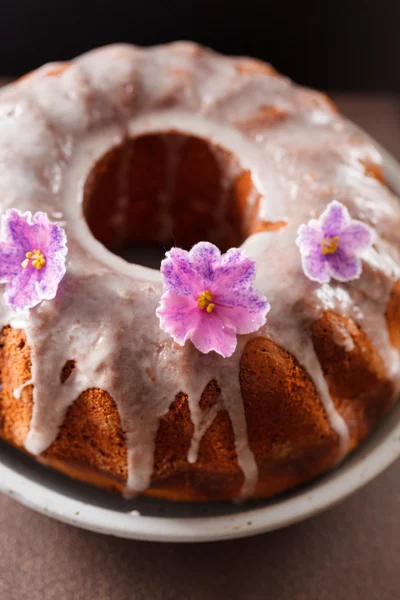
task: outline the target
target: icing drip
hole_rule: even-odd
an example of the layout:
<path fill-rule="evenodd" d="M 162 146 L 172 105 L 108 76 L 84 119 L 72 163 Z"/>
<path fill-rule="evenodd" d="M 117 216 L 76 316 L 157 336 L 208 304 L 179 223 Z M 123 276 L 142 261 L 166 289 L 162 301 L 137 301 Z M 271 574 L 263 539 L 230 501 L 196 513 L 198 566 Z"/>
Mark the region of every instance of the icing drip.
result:
<path fill-rule="evenodd" d="M 354 342 L 352 337 L 346 328 L 340 324 L 336 324 L 335 329 L 333 333 L 333 340 L 335 344 L 344 348 L 346 352 L 350 352 L 355 348 Z"/>
<path fill-rule="evenodd" d="M 238 374 L 240 367 L 240 359 L 247 339 L 242 338 L 235 353 L 235 358 L 234 362 L 236 377 L 233 377 L 229 366 L 225 365 L 219 376 L 219 380 L 221 384 L 224 408 L 228 411 L 231 421 L 235 439 L 235 447 L 238 463 L 243 472 L 244 478 L 244 482 L 240 494 L 240 498 L 244 499 L 252 495 L 255 489 L 258 478 L 258 469 L 253 452 L 250 449 L 247 432 L 247 427 Z"/>
<path fill-rule="evenodd" d="M 177 168 L 180 160 L 180 153 L 182 149 L 183 142 L 183 138 L 167 136 L 162 137 L 166 150 L 166 178 L 164 188 L 160 193 L 159 198 L 159 202 L 161 206 L 163 227 L 160 233 L 160 239 L 170 239 L 172 235 L 173 227 L 171 215 L 171 208 L 176 181 Z"/>
<path fill-rule="evenodd" d="M 317 357 L 313 348 L 311 340 L 308 340 L 303 347 L 301 355 L 293 353 L 299 360 L 300 364 L 304 367 L 311 378 L 319 394 L 320 399 L 324 407 L 326 414 L 331 426 L 339 437 L 339 444 L 337 460 L 339 461 L 346 453 L 348 449 L 349 439 L 349 430 L 345 421 L 336 408 L 331 396 L 323 373 Z"/>
<path fill-rule="evenodd" d="M 85 390 L 100 389 L 112 397 L 117 406 L 128 449 L 128 490 L 133 493 L 145 490 L 151 482 L 156 438 L 161 416 L 165 415 L 178 393 L 187 394 L 194 430 L 187 461 L 195 464 L 204 435 L 220 410 L 227 410 L 232 424 L 238 463 L 245 476 L 241 496 L 250 496 L 257 483 L 257 465 L 249 444 L 239 377 L 240 359 L 248 337 L 243 336 L 234 355 L 228 360 L 197 354 L 190 345 L 179 348 L 160 330 L 155 312 L 162 289 L 159 272 L 128 264 L 112 254 L 93 238 L 81 214 L 82 189 L 96 161 L 128 136 L 176 131 L 208 139 L 222 170 L 221 193 L 216 210 L 221 221 L 231 181 L 244 170 L 250 172 L 253 185 L 244 214 L 260 199 L 257 217 L 267 222 L 286 222 L 285 229 L 251 235 L 242 246 L 257 263 L 257 288 L 271 303 L 267 329 L 260 331 L 294 356 L 310 375 L 332 428 L 338 433 L 338 460 L 347 452 L 348 430 L 331 397 L 311 341 L 311 323 L 329 309 L 355 320 L 366 333 L 384 361 L 395 387 L 399 389 L 400 357 L 390 344 L 385 313 L 393 283 L 400 277 L 398 242 L 400 215 L 398 203 L 389 190 L 365 174 L 363 163 L 380 163 L 380 156 L 365 136 L 334 112 L 322 95 L 293 85 L 289 80 L 259 69 L 251 71 L 247 59 L 228 59 L 189 44 L 173 44 L 167 47 L 140 50 L 129 46 L 114 46 L 84 55 L 57 76 L 45 77 L 53 67 L 46 67 L 0 93 L 0 195 L 2 212 L 13 205 L 21 210 L 42 210 L 65 221 L 69 245 L 68 267 L 60 295 L 25 314 L 11 315 L 0 298 L 1 321 L 24 330 L 31 349 L 32 378 L 13 392 L 17 398 L 27 385 L 33 385 L 33 414 L 25 449 L 40 455 L 53 443 L 69 407 Z M 365 261 L 361 279 L 350 283 L 318 286 L 302 276 L 299 253 L 294 243 L 298 226 L 321 213 L 334 197 L 346 206 L 354 219 L 364 220 L 376 229 L 379 241 Z M 168 210 L 172 200 L 180 148 L 167 144 L 168 169 L 165 189 L 160 199 L 166 233 L 172 229 Z M 129 156 L 121 168 L 115 219 L 117 224 L 124 221 L 127 205 L 126 172 Z M 203 410 L 199 404 L 204 388 L 214 379 L 221 391 L 216 404 Z M 68 360 L 76 362 L 70 377 L 62 384 L 59 375 Z M 351 339 L 335 331 L 334 341 L 351 352 Z M 225 148 L 236 158 L 229 166 L 221 157 Z"/>
<path fill-rule="evenodd" d="M 24 389 L 30 385 L 34 384 L 32 379 L 30 379 L 28 380 L 15 389 L 14 388 L 13 394 L 14 398 L 18 399 L 18 401 L 21 397 L 21 394 Z"/>
<path fill-rule="evenodd" d="M 195 351 L 190 352 L 190 377 L 184 385 L 189 398 L 189 406 L 194 429 L 191 445 L 188 454 L 188 461 L 193 464 L 197 460 L 200 443 L 202 438 L 220 410 L 227 410 L 234 434 L 237 458 L 239 466 L 243 472 L 244 481 L 240 495 L 241 499 L 251 495 L 255 488 L 257 482 L 258 470 L 254 456 L 249 446 L 246 422 L 239 378 L 240 360 L 245 346 L 250 336 L 242 336 L 238 343 L 238 347 L 229 361 L 213 353 L 209 355 L 197 355 Z M 202 394 L 207 384 L 214 379 L 222 392 L 216 404 L 206 409 L 200 409 L 199 402 Z"/>
<path fill-rule="evenodd" d="M 122 158 L 120 163 L 118 175 L 119 191 L 117 198 L 113 200 L 115 207 L 115 211 L 112 217 L 113 224 L 118 237 L 117 244 L 123 244 L 127 239 L 126 223 L 127 221 L 127 211 L 129 204 L 130 196 L 129 198 L 128 180 L 129 168 L 134 150 L 132 145 L 127 145 L 125 152 L 122 154 Z"/>
<path fill-rule="evenodd" d="M 200 443 L 204 435 L 213 422 L 221 407 L 218 403 L 202 412 L 198 407 L 191 402 L 190 407 L 191 419 L 194 426 L 194 432 L 191 440 L 191 444 L 187 456 L 188 462 L 192 464 L 196 463 L 198 458 Z"/>

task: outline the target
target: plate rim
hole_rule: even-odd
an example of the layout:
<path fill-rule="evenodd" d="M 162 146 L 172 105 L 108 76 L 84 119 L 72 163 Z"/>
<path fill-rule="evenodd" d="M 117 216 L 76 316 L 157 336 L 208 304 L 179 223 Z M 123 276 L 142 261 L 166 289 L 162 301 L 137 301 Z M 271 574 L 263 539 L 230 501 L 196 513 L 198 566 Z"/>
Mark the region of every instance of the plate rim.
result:
<path fill-rule="evenodd" d="M 219 541 L 256 535 L 293 524 L 327 509 L 362 487 L 392 464 L 400 455 L 400 406 L 398 402 L 368 438 L 362 447 L 358 449 L 339 467 L 287 498 L 278 499 L 267 506 L 256 508 L 243 504 L 246 508 L 241 512 L 227 515 L 181 518 L 135 515 L 93 505 L 63 494 L 45 484 L 30 479 L 0 461 L 0 490 L 20 503 L 40 513 L 83 529 L 130 539 L 163 542 L 200 542 Z M 400 163 L 377 142 L 373 140 L 374 145 L 382 155 L 384 171 L 390 184 L 400 194 Z"/>

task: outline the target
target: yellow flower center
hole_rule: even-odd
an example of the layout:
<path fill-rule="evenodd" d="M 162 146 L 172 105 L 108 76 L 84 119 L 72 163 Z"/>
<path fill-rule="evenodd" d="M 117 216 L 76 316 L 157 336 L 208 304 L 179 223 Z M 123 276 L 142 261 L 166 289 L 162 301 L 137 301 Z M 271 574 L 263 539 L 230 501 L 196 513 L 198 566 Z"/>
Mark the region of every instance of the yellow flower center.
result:
<path fill-rule="evenodd" d="M 197 297 L 198 305 L 200 309 L 204 309 L 209 313 L 210 313 L 214 310 L 215 306 L 216 305 L 212 302 L 213 300 L 213 295 L 211 291 L 207 290 L 202 293 L 200 293 Z"/>
<path fill-rule="evenodd" d="M 328 237 L 324 238 L 321 242 L 321 246 L 322 254 L 324 255 L 331 254 L 335 253 L 338 247 L 339 241 L 340 240 L 339 236 L 335 236 L 333 237 Z"/>
<path fill-rule="evenodd" d="M 46 260 L 42 252 L 38 249 L 34 249 L 33 251 L 28 252 L 25 254 L 26 258 L 21 264 L 22 267 L 25 268 L 31 263 L 33 267 L 39 270 L 46 264 Z"/>

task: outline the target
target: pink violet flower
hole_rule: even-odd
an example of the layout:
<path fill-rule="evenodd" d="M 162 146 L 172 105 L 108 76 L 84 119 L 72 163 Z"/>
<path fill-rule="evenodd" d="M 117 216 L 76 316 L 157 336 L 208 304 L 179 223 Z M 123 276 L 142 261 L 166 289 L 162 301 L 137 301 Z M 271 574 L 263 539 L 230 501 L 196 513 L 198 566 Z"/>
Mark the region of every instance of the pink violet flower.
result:
<path fill-rule="evenodd" d="M 66 271 L 65 262 L 67 253 L 66 236 L 63 228 L 58 223 L 52 223 L 45 212 L 38 212 L 33 215 L 28 211 L 23 213 L 15 209 L 11 209 L 1 216 L 0 267 L 0 283 L 6 283 L 4 296 L 7 303 L 13 310 L 21 310 L 34 307 L 43 300 L 53 299 L 56 295 L 58 286 Z"/>
<path fill-rule="evenodd" d="M 161 273 L 163 278 L 164 290 L 157 313 L 161 329 L 170 334 L 174 341 L 183 346 L 189 339 L 202 354 L 214 351 L 224 357 L 232 356 L 237 344 L 236 334 L 247 334 L 258 330 L 265 322 L 270 306 L 266 298 L 254 288 L 256 265 L 254 261 L 246 257 L 241 249 L 233 248 L 222 254 L 216 246 L 207 242 L 199 242 L 189 252 L 178 248 L 172 248 L 161 263 Z"/>
<path fill-rule="evenodd" d="M 332 201 L 318 219 L 313 219 L 298 228 L 296 243 L 300 249 L 303 271 L 310 280 L 321 283 L 328 283 L 332 278 L 342 282 L 347 282 L 359 278 L 362 271 L 361 255 L 374 243 L 374 232 L 369 226 L 357 220 L 352 219 L 346 207 L 337 201 Z"/>

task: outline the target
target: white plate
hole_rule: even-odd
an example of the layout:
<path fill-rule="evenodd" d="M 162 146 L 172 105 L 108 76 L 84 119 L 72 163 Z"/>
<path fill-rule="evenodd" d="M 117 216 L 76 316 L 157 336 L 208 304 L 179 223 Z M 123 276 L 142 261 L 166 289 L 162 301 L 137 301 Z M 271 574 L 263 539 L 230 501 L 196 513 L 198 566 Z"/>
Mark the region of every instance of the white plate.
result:
<path fill-rule="evenodd" d="M 398 402 L 374 432 L 340 467 L 308 485 L 270 501 L 260 501 L 241 504 L 221 503 L 177 504 L 148 499 L 126 500 L 72 480 L 39 464 L 33 459 L 0 442 L 0 490 L 33 509 L 70 524 L 90 530 L 120 537 L 153 541 L 190 542 L 221 540 L 252 535 L 279 528 L 304 519 L 333 505 L 370 481 L 400 456 L 400 402 Z M 384 158 L 386 176 L 393 189 L 400 193 L 400 166 L 387 152 L 380 148 Z"/>

